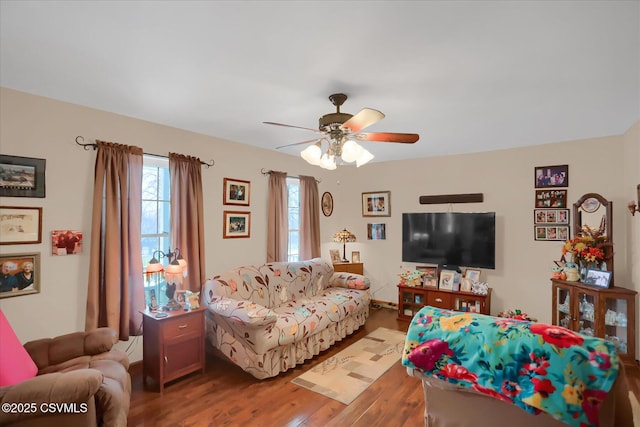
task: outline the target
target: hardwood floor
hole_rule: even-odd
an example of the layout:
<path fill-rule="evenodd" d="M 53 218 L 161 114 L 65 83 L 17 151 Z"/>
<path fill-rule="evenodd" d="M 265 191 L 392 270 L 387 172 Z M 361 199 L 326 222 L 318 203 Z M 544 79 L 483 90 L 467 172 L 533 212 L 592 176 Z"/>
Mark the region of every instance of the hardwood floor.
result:
<path fill-rule="evenodd" d="M 258 380 L 234 365 L 208 354 L 206 373 L 190 375 L 167 385 L 161 397 L 159 393 L 143 389 L 141 363 L 131 367 L 132 383 L 131 406 L 128 419 L 128 426 L 306 426 L 358 426 L 423 425 L 424 398 L 420 381 L 407 375 L 404 367 L 398 362 L 348 406 L 334 400 L 295 385 L 290 382 L 306 370 L 342 350 L 379 327 L 406 331 L 409 322 L 396 321 L 396 311 L 383 308 L 373 309 L 364 327 L 306 363 L 270 379 Z"/>
<path fill-rule="evenodd" d="M 424 399 L 420 381 L 407 375 L 404 367 L 398 362 L 348 406 L 293 384 L 289 382 L 308 369 L 340 351 L 379 327 L 406 331 L 409 323 L 396 320 L 396 311 L 384 308 L 372 309 L 370 317 L 364 327 L 306 363 L 270 379 L 258 380 L 234 365 L 207 354 L 207 372 L 203 375 L 196 373 L 168 384 L 163 395 L 143 389 L 141 363 L 133 365 L 130 371 L 132 376 L 131 406 L 128 419 L 128 426 L 286 426 L 290 427 L 339 426 L 423 426 Z M 636 364 L 626 368 L 629 387 L 638 397 L 640 392 L 640 370 Z"/>

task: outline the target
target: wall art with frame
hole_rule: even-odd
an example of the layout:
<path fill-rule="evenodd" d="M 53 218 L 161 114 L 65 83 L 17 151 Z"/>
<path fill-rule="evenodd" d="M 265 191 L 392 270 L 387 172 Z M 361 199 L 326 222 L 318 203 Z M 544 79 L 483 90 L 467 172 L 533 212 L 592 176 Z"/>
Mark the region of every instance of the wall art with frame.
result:
<path fill-rule="evenodd" d="M 362 213 L 363 217 L 368 217 L 391 216 L 391 210 L 390 191 L 384 191 L 380 192 L 362 192 Z"/>
<path fill-rule="evenodd" d="M 569 165 L 556 165 L 552 166 L 534 167 L 534 174 L 535 188 L 565 187 L 569 186 Z"/>
<path fill-rule="evenodd" d="M 250 206 L 250 181 L 247 181 L 229 178 L 224 178 L 223 183 L 223 192 L 224 196 L 223 201 L 223 205 L 229 205 Z"/>
<path fill-rule="evenodd" d="M 45 176 L 46 160 L 44 159 L 15 156 L 5 155 L 0 154 L 0 196 L 45 198 Z"/>
<path fill-rule="evenodd" d="M 567 190 L 535 190 L 535 208 L 566 208 L 567 204 Z"/>
<path fill-rule="evenodd" d="M 223 238 L 250 238 L 250 218 L 251 214 L 250 212 L 236 211 L 224 211 L 223 216 L 224 223 L 223 226 Z"/>
<path fill-rule="evenodd" d="M 534 209 L 534 224 L 569 224 L 569 209 Z"/>
<path fill-rule="evenodd" d="M 28 207 L 0 206 L 0 245 L 29 244 L 36 244 L 42 242 L 42 207 Z"/>
<path fill-rule="evenodd" d="M 40 274 L 40 252 L 35 253 L 26 253 L 6 254 L 0 255 L 0 298 L 5 298 L 25 295 L 39 293 L 41 281 Z"/>
<path fill-rule="evenodd" d="M 552 225 L 548 226 L 534 225 L 534 237 L 536 241 L 567 241 L 570 237 L 569 225 Z"/>
<path fill-rule="evenodd" d="M 386 240 L 386 223 L 368 223 L 367 226 L 367 240 Z"/>

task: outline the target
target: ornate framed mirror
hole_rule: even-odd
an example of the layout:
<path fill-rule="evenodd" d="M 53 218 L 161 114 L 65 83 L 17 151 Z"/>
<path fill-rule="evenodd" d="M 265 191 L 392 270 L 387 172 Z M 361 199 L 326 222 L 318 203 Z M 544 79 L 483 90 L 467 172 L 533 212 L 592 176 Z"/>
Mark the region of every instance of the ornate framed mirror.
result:
<path fill-rule="evenodd" d="M 613 229 L 612 227 L 613 213 L 612 203 L 599 194 L 595 193 L 588 193 L 579 198 L 577 202 L 573 204 L 574 232 L 574 237 L 584 236 L 586 234 L 595 232 L 604 235 L 609 243 L 613 244 Z M 606 262 L 608 271 L 614 271 L 614 260 L 612 255 Z M 605 248 L 605 254 L 609 255 L 613 249 L 610 246 Z M 613 276 L 611 280 L 611 285 L 613 285 Z"/>

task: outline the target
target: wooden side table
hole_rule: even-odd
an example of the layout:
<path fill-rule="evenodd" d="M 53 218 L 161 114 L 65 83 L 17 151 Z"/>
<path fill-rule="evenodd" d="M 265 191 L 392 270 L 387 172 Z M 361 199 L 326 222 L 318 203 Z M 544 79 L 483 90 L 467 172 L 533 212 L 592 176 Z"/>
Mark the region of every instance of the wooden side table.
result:
<path fill-rule="evenodd" d="M 363 263 L 333 263 L 334 272 L 344 272 L 363 275 Z"/>
<path fill-rule="evenodd" d="M 154 314 L 145 309 L 143 313 L 143 383 L 146 383 L 149 376 L 157 382 L 160 394 L 162 394 L 166 383 L 198 370 L 205 373 L 205 354 L 204 317 L 205 307 L 189 311 L 176 311 L 166 312 L 169 316 L 157 319 Z"/>

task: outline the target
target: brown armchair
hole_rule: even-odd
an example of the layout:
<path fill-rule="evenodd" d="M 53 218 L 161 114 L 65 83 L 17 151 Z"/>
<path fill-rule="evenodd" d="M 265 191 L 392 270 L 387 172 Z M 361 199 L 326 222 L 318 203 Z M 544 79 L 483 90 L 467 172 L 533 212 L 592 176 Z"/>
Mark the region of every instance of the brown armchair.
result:
<path fill-rule="evenodd" d="M 126 426 L 131 394 L 131 381 L 128 372 L 129 362 L 126 353 L 113 347 L 115 340 L 115 332 L 108 328 L 99 328 L 92 331 L 67 334 L 51 339 L 43 339 L 29 342 L 23 345 L 39 369 L 37 376 L 13 385 L 0 388 L 0 403 L 2 407 L 0 414 L 0 425 L 15 426 L 55 426 L 60 425 L 65 427 L 80 426 Z"/>

